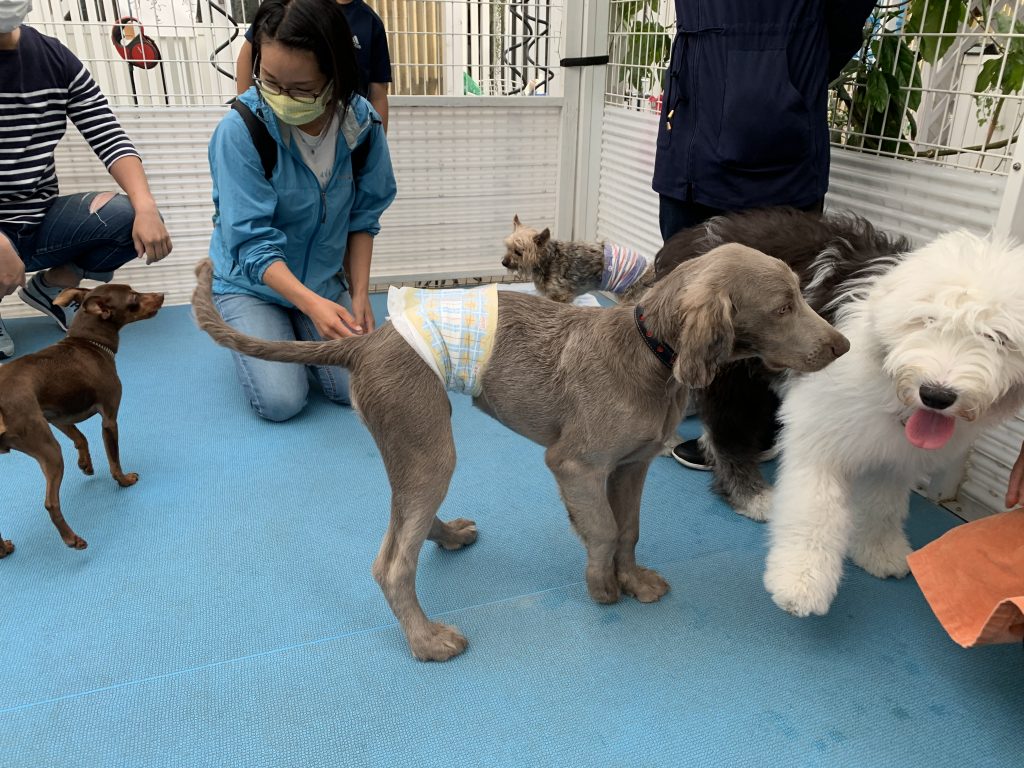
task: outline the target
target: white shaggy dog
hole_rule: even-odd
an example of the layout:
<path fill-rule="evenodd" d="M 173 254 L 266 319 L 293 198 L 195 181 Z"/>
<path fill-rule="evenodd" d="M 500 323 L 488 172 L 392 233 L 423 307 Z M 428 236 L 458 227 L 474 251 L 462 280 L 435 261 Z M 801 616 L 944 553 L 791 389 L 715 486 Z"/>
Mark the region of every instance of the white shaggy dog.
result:
<path fill-rule="evenodd" d="M 957 231 L 899 259 L 891 269 L 863 281 L 838 299 L 837 328 L 851 340 L 851 351 L 822 371 L 793 379 L 780 410 L 782 458 L 772 504 L 769 547 L 764 582 L 775 603 L 796 616 L 827 613 L 839 586 L 845 556 L 877 578 L 906 576 L 910 548 L 903 529 L 911 486 L 918 478 L 934 473 L 961 455 L 980 432 L 1014 415 L 1024 403 L 1024 248 Z"/>

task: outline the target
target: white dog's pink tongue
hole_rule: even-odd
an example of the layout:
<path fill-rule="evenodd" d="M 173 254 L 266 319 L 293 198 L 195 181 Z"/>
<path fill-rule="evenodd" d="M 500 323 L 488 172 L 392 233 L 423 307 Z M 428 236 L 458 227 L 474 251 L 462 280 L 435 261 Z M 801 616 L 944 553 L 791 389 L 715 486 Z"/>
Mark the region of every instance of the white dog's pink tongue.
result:
<path fill-rule="evenodd" d="M 919 409 L 913 413 L 906 425 L 905 430 L 906 437 L 914 446 L 928 450 L 935 450 L 943 447 L 952 437 L 955 427 L 955 419 L 937 412 L 925 409 Z"/>

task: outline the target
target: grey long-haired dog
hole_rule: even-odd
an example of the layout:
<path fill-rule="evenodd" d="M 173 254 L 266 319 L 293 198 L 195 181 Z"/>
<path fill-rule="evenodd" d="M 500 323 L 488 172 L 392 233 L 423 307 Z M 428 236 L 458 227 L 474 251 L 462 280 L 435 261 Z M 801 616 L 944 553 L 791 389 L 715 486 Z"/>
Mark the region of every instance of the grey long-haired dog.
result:
<path fill-rule="evenodd" d="M 523 279 L 531 280 L 541 294 L 556 301 L 568 303 L 578 296 L 593 290 L 608 290 L 619 295 L 621 303 L 635 303 L 654 280 L 654 263 L 628 250 L 607 242 L 564 241 L 552 239 L 548 227 L 541 231 L 522 225 L 517 214 L 513 222 L 513 232 L 505 239 L 506 253 L 502 263 L 505 268 L 513 271 Z"/>
<path fill-rule="evenodd" d="M 813 312 L 801 296 L 796 276 L 786 265 L 755 250 L 731 244 L 685 264 L 654 286 L 646 296 L 644 307 L 584 308 L 513 292 L 500 292 L 493 350 L 473 404 L 513 430 L 546 447 L 545 462 L 555 476 L 572 523 L 587 549 L 586 579 L 590 595 L 600 603 L 614 603 L 623 591 L 643 602 L 657 601 L 669 588 L 660 575 L 635 563 L 641 495 L 648 466 L 671 430 L 676 429 L 690 386 L 704 386 L 722 363 L 757 355 L 773 368 L 820 369 L 848 350 L 847 340 Z M 323 342 L 266 341 L 238 333 L 219 316 L 211 297 L 212 265 L 206 260 L 197 267 L 198 285 L 192 299 L 197 322 L 217 343 L 258 359 L 348 367 L 352 400 L 380 450 L 392 488 L 390 523 L 372 571 L 404 632 L 414 657 L 424 660 L 445 660 L 465 650 L 467 641 L 455 628 L 428 620 L 416 597 L 415 579 L 419 550 L 427 538 L 450 550 L 475 542 L 476 525 L 466 518 L 445 522 L 436 517 L 456 465 L 448 396 L 439 377 L 389 322 L 368 335 Z"/>

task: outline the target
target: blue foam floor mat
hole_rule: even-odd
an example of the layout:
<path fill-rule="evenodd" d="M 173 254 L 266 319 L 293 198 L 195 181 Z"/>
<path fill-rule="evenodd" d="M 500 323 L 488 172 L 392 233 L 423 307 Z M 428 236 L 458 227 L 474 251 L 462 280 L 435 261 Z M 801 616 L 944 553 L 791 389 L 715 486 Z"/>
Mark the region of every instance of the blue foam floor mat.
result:
<path fill-rule="evenodd" d="M 187 308 L 176 306 L 124 331 L 118 361 L 124 388 L 120 428 L 123 467 L 141 474 L 137 486 L 121 490 L 108 475 L 97 418 L 83 424 L 97 469 L 89 479 L 75 469 L 71 444 L 59 435 L 68 463 L 61 495 L 65 516 L 90 547 L 81 553 L 64 548 L 42 505 L 43 481 L 36 463 L 19 453 L 0 457 L 0 530 L 18 549 L 0 564 L 0 766 L 640 766 L 666 765 L 1001 766 L 1017 763 L 1024 748 L 1024 651 L 1017 645 L 962 651 L 942 631 L 913 580 L 879 581 L 850 566 L 831 614 L 799 621 L 776 609 L 761 585 L 766 529 L 735 514 L 709 493 L 709 474 L 683 470 L 670 459 L 655 460 L 644 495 L 640 560 L 661 570 L 673 589 L 659 604 L 600 606 L 589 600 L 582 580 L 584 560 L 539 449 L 473 409 L 466 397 L 452 398 L 459 465 L 441 516 L 475 518 L 481 539 L 463 552 L 444 552 L 428 543 L 421 554 L 418 587 L 425 610 L 462 629 L 471 643 L 466 654 L 442 665 L 414 662 L 370 571 L 388 516 L 388 485 L 375 445 L 354 414 L 315 395 L 303 415 L 285 424 L 265 424 L 247 410 L 228 354 L 195 329 Z M 915 497 L 909 528 L 915 547 L 932 540 L 957 522 L 947 513 Z M 35 318 L 7 323 L 21 351 L 36 349 L 59 338 L 53 325 Z"/>

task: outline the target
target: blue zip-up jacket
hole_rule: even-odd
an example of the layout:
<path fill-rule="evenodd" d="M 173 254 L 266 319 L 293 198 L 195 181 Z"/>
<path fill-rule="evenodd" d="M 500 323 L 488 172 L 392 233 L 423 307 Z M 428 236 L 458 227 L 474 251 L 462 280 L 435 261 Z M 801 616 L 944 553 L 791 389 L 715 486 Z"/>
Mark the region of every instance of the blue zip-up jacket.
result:
<path fill-rule="evenodd" d="M 350 232 L 379 233 L 379 218 L 396 196 L 396 184 L 383 128 L 366 98 L 354 96 L 338 135 L 333 175 L 324 190 L 295 147 L 284 145 L 275 116 L 253 86 L 239 97 L 265 124 L 278 146 L 277 160 L 271 179 L 267 181 L 256 147 L 239 113 L 230 109 L 213 132 L 208 152 L 213 184 L 214 228 L 209 251 L 214 265 L 214 293 L 246 293 L 287 307 L 292 304 L 263 283 L 264 272 L 273 262 L 283 260 L 304 285 L 322 297 L 336 302 L 343 289 L 341 272 Z M 352 177 L 351 150 L 366 141 L 372 144 L 356 185 Z"/>
<path fill-rule="evenodd" d="M 810 206 L 822 198 L 828 188 L 829 136 L 827 121 L 827 87 L 858 48 L 866 19 L 875 0 L 675 0 L 677 24 L 668 70 L 665 76 L 653 187 L 661 195 L 723 209 L 738 210 L 770 205 Z"/>

